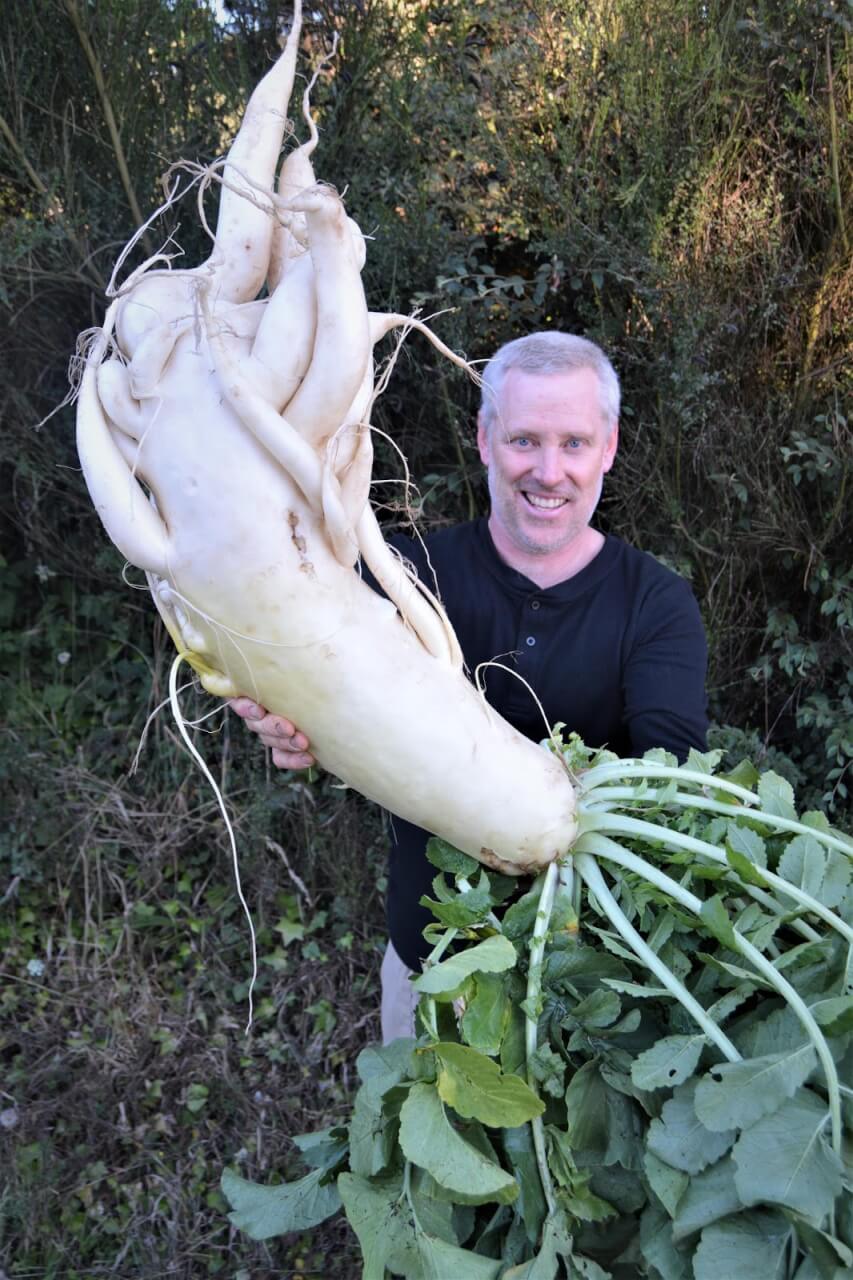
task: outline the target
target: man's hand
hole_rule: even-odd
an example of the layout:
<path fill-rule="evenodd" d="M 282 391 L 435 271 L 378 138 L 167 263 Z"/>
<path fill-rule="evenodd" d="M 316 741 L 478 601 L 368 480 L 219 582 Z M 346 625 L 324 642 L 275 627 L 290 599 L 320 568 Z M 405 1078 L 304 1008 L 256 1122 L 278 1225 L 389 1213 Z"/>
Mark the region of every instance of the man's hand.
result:
<path fill-rule="evenodd" d="M 242 697 L 228 702 L 231 709 L 242 718 L 250 731 L 257 734 L 263 744 L 271 750 L 273 763 L 277 768 L 295 770 L 308 769 L 316 763 L 314 756 L 308 751 L 308 738 L 287 719 L 269 713 L 260 705 L 248 698 Z"/>

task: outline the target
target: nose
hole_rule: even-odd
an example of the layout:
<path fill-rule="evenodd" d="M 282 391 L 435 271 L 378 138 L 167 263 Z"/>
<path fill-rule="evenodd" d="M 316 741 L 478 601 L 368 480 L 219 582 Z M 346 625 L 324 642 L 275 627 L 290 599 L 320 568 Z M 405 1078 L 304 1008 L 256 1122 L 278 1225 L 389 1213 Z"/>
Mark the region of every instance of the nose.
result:
<path fill-rule="evenodd" d="M 555 488 L 563 481 L 564 476 L 563 459 L 560 449 L 556 447 L 546 446 L 538 451 L 534 473 L 534 479 L 545 488 Z"/>

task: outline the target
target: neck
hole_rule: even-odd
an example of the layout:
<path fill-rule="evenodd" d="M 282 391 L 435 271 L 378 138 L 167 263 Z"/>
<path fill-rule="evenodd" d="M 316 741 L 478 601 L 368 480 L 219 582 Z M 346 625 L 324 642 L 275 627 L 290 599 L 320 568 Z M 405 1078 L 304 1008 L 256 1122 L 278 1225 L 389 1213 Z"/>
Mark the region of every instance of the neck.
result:
<path fill-rule="evenodd" d="M 537 553 L 521 549 L 507 537 L 492 515 L 489 519 L 488 526 L 493 543 L 500 558 L 512 568 L 523 574 L 541 588 L 545 589 L 570 579 L 585 569 L 599 553 L 604 545 L 605 539 L 601 533 L 587 526 L 567 545 L 555 551 Z"/>

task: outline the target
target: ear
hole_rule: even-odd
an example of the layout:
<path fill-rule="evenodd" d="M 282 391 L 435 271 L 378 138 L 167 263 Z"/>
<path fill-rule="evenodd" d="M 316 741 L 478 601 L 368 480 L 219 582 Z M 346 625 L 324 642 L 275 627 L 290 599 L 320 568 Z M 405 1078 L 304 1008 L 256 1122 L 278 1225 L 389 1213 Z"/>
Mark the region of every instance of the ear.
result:
<path fill-rule="evenodd" d="M 608 440 L 606 443 L 602 467 L 603 471 L 607 472 L 611 469 L 616 455 L 618 444 L 618 421 L 613 424 Z"/>
<path fill-rule="evenodd" d="M 482 409 L 478 414 L 477 444 L 480 458 L 484 466 L 489 467 L 489 445 L 487 428 L 484 424 L 484 419 Z"/>

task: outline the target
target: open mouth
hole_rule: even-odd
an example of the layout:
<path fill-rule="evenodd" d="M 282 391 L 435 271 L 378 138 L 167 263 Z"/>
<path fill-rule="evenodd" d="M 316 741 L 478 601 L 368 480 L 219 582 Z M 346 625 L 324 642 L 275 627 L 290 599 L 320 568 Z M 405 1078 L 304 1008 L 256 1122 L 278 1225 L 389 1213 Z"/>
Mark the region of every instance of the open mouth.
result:
<path fill-rule="evenodd" d="M 526 491 L 522 491 L 527 504 L 535 510 L 544 512 L 555 511 L 563 507 L 570 500 L 563 496 L 547 496 L 533 493 Z"/>

